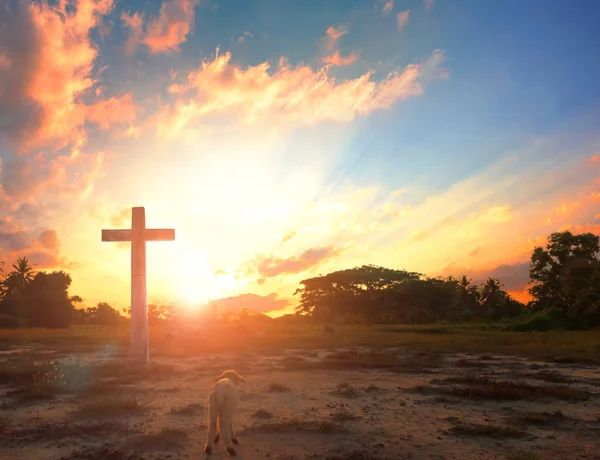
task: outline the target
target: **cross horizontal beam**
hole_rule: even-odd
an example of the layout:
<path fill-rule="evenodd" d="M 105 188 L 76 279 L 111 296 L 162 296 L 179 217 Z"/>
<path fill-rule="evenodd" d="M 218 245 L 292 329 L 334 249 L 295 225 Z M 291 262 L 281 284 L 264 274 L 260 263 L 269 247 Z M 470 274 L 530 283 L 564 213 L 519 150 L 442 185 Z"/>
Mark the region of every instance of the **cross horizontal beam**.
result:
<path fill-rule="evenodd" d="M 102 229 L 102 242 L 132 242 L 132 229 Z M 173 241 L 175 238 L 175 229 L 144 229 L 144 241 Z"/>

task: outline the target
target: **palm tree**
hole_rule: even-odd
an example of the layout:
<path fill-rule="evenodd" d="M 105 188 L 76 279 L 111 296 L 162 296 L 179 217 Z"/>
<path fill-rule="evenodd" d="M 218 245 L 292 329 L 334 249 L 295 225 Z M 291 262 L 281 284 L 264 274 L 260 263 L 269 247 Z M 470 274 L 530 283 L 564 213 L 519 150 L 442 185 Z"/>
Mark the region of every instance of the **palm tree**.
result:
<path fill-rule="evenodd" d="M 499 280 L 489 277 L 488 278 L 482 288 L 482 304 L 485 304 L 488 308 L 493 307 L 496 303 L 498 294 L 501 288 L 501 284 Z"/>
<path fill-rule="evenodd" d="M 13 271 L 8 275 L 10 276 L 12 275 L 17 277 L 21 282 L 26 283 L 31 281 L 34 277 L 35 272 L 34 272 L 33 268 L 29 263 L 27 257 L 21 257 L 12 265 Z"/>

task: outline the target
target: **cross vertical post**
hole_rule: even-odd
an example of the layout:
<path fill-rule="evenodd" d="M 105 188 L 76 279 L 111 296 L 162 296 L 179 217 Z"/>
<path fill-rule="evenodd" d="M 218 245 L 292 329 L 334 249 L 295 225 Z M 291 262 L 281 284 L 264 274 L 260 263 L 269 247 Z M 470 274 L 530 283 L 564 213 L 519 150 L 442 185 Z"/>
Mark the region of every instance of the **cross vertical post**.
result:
<path fill-rule="evenodd" d="M 145 209 L 142 207 L 133 207 L 132 212 L 131 281 L 131 320 L 130 329 L 131 353 L 139 360 L 145 362 L 149 361 L 149 344 L 148 333 L 146 269 L 146 241 L 144 237 L 145 223 Z"/>
<path fill-rule="evenodd" d="M 149 360 L 148 322 L 146 272 L 146 241 L 171 241 L 175 239 L 175 233 L 173 229 L 146 229 L 145 222 L 145 209 L 141 207 L 132 207 L 132 229 L 112 230 L 102 230 L 102 241 L 117 242 L 131 241 L 131 308 L 130 331 L 130 355 L 135 361 L 146 364 Z"/>

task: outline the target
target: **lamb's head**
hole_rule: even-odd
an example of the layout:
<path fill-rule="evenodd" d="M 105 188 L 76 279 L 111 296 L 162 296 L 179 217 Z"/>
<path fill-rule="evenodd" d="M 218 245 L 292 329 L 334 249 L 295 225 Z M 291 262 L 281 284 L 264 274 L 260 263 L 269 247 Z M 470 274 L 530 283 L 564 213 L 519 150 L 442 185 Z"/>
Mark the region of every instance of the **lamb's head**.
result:
<path fill-rule="evenodd" d="M 246 379 L 241 376 L 234 370 L 228 370 L 223 372 L 220 376 L 215 379 L 215 381 L 220 381 L 218 380 L 226 379 L 237 385 L 238 384 L 242 383 L 246 383 Z"/>

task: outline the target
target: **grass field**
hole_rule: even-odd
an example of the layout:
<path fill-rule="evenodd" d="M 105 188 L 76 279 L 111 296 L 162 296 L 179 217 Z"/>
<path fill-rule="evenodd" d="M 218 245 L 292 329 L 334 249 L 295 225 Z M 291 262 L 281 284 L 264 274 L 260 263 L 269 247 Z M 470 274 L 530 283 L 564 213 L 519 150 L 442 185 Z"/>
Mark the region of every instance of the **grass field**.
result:
<path fill-rule="evenodd" d="M 210 328 L 187 328 L 176 331 L 176 340 L 168 339 L 166 328 L 158 327 L 150 329 L 150 340 L 151 352 L 160 356 L 221 351 L 234 352 L 240 349 L 258 351 L 292 348 L 309 349 L 360 346 L 375 348 L 403 347 L 448 352 L 518 354 L 525 356 L 540 358 L 556 357 L 568 360 L 600 362 L 600 331 L 507 332 L 501 326 L 485 324 L 402 326 L 337 326 L 334 334 L 323 334 L 323 326 L 293 326 L 276 324 L 257 327 L 221 326 Z M 129 345 L 129 328 L 74 327 L 69 329 L 52 330 L 46 329 L 22 329 L 0 330 L 0 349 L 12 346 L 22 346 L 35 343 L 50 346 L 62 352 L 90 351 L 109 344 L 122 354 L 127 352 Z"/>

